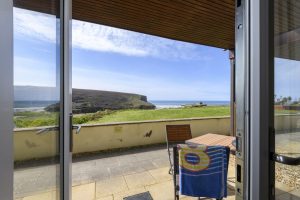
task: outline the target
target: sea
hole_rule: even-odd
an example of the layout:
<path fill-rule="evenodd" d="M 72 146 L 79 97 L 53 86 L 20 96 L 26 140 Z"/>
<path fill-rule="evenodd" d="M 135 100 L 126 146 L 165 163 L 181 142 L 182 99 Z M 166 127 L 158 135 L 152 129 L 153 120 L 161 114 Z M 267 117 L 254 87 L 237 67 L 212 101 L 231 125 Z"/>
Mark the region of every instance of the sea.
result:
<path fill-rule="evenodd" d="M 44 111 L 44 108 L 50 105 L 57 103 L 57 101 L 14 101 L 14 112 L 18 112 L 31 111 L 37 112 Z"/>
<path fill-rule="evenodd" d="M 178 108 L 184 106 L 182 105 L 199 104 L 201 101 L 204 105 L 205 104 L 208 106 L 226 106 L 230 105 L 230 101 L 216 101 L 212 100 L 200 101 L 182 100 L 178 101 L 170 100 L 150 100 L 148 101 L 155 105 L 157 109 L 170 108 Z"/>
<path fill-rule="evenodd" d="M 214 100 L 208 101 L 192 101 L 182 100 L 178 101 L 170 100 L 150 100 L 149 102 L 155 105 L 156 109 L 171 108 L 178 108 L 184 106 L 182 105 L 198 104 L 201 102 L 209 106 L 225 106 L 230 104 L 230 102 L 228 101 L 212 101 Z M 57 101 L 15 101 L 14 104 L 14 110 L 15 112 L 34 111 L 36 112 L 45 110 L 44 109 L 44 108 L 55 103 L 57 103 Z"/>

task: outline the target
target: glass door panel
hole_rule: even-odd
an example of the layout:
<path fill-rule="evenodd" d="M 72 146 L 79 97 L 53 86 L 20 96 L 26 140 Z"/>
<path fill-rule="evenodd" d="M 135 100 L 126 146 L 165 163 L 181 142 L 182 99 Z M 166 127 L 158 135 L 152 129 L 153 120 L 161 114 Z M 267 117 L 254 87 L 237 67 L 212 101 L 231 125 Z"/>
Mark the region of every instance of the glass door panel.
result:
<path fill-rule="evenodd" d="M 280 0 L 276 0 L 274 3 L 274 43 L 275 51 L 274 70 L 275 74 L 274 81 L 275 90 L 274 101 L 274 114 L 275 136 L 275 155 L 274 157 L 277 161 L 275 165 L 275 184 L 276 190 L 275 195 L 276 199 L 289 199 L 293 200 L 300 199 L 300 166 L 297 164 L 300 164 L 298 157 L 300 157 L 300 13 L 300 1 Z"/>
<path fill-rule="evenodd" d="M 60 199 L 60 177 L 62 176 L 60 172 L 60 135 L 61 95 L 61 90 L 60 35 L 60 20 L 58 12 L 59 10 L 59 1 L 43 1 L 44 3 L 32 0 L 22 1 L 14 0 L 14 79 L 14 185 L 14 199 L 49 199 L 53 200 Z"/>

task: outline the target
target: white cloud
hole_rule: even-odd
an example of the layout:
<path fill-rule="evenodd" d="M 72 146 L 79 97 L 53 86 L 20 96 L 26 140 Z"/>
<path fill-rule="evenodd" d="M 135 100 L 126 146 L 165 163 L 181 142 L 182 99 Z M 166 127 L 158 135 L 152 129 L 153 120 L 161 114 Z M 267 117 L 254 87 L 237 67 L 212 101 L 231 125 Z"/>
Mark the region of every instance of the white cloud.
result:
<path fill-rule="evenodd" d="M 41 14 L 31 11 L 24 10 L 22 9 L 14 8 L 14 30 L 15 34 L 21 34 L 21 35 L 30 37 L 34 39 L 37 39 L 49 42 L 56 42 L 56 19 L 54 15 Z"/>
<path fill-rule="evenodd" d="M 102 52 L 110 52 L 133 56 L 148 56 L 166 59 L 184 59 L 191 60 L 189 59 L 206 61 L 211 59 L 211 57 L 207 55 L 196 45 L 148 35 L 111 27 L 73 20 L 72 39 L 72 44 L 74 48 L 78 48 Z M 14 16 L 15 32 L 18 34 L 31 38 L 53 43 L 56 42 L 56 20 L 55 16 L 15 8 Z"/>

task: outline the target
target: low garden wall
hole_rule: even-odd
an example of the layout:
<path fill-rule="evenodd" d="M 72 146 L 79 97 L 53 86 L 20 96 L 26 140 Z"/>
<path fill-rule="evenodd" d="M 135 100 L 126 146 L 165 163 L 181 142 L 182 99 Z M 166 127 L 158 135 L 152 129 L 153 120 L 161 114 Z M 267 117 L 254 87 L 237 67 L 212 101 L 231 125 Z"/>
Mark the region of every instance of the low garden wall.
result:
<path fill-rule="evenodd" d="M 276 115 L 275 120 L 275 129 L 277 133 L 281 133 L 290 132 L 300 131 L 300 115 L 298 114 L 283 114 L 279 115 Z"/>
<path fill-rule="evenodd" d="M 215 118 L 199 118 L 191 119 L 169 120 L 134 122 L 91 125 L 83 125 L 79 134 L 74 134 L 74 153 L 76 154 L 101 151 L 106 150 L 132 147 L 137 146 L 157 144 L 165 142 L 166 129 L 166 125 L 185 124 L 190 124 L 193 137 L 199 136 L 208 133 L 214 133 L 218 134 L 229 135 L 230 131 L 230 117 L 217 117 Z M 57 155 L 58 146 L 57 141 L 58 134 L 54 131 L 41 134 L 37 134 L 37 131 L 42 128 L 34 128 L 32 129 L 16 129 L 14 133 L 14 151 L 15 161 L 21 161 L 51 157 Z"/>
<path fill-rule="evenodd" d="M 166 125 L 179 124 L 190 124 L 193 137 L 196 137 L 208 133 L 213 133 L 226 135 L 230 134 L 230 117 L 214 117 L 212 118 L 198 118 L 190 119 L 168 120 L 133 122 L 90 125 L 83 125 L 79 134 L 74 134 L 74 153 L 77 154 L 115 149 L 132 147 L 137 146 L 157 144 L 165 142 L 166 128 L 165 130 Z M 16 161 L 21 161 L 51 157 L 57 155 L 58 146 L 57 141 L 58 134 L 52 131 L 38 135 L 36 132 L 42 128 L 33 128 L 31 129 L 16 129 L 14 132 L 14 155 Z M 280 133 L 295 131 L 300 131 L 300 115 L 278 115 L 275 119 L 276 130 Z"/>

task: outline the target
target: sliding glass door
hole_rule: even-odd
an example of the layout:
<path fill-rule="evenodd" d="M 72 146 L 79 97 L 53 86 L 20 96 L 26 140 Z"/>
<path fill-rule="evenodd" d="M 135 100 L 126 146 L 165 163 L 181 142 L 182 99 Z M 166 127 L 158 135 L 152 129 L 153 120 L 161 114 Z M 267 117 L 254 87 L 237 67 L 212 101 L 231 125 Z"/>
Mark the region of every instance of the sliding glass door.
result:
<path fill-rule="evenodd" d="M 32 9 L 26 6 L 19 6 L 19 2 L 15 0 L 14 15 L 14 156 L 14 199 L 23 198 L 37 198 L 44 199 L 49 198 L 55 200 L 60 198 L 60 177 L 63 175 L 60 170 L 61 166 L 59 149 L 62 123 L 60 121 L 60 117 L 63 110 L 61 106 L 62 100 L 60 81 L 61 74 L 60 55 L 60 28 L 59 5 L 54 1 L 50 1 L 45 7 L 46 13 L 38 9 Z M 36 2 L 30 1 L 33 5 Z"/>
<path fill-rule="evenodd" d="M 11 1 L 5 0 L 0 3 L 0 24 L 4 31 L 0 35 L 1 47 L 1 70 L 0 77 L 1 83 L 0 90 L 1 94 L 0 107 L 1 118 L 0 122 L 1 132 L 1 152 L 10 152 L 0 157 L 1 165 L 1 171 L 5 170 L 0 179 L 1 188 L 7 183 L 5 199 L 43 199 L 47 200 L 70 199 L 70 172 L 71 152 L 70 143 L 71 83 L 70 73 L 71 65 L 69 56 L 70 42 L 69 30 L 70 30 L 71 9 L 69 0 L 51 0 L 47 1 L 33 0 L 15 0 Z M 1 193 L 1 200 L 4 195 Z M 2 141 L 7 143 L 2 145 Z"/>
<path fill-rule="evenodd" d="M 300 13 L 300 1 L 282 0 L 276 0 L 274 3 L 274 84 L 274 134 L 271 139 L 274 144 L 273 149 L 270 151 L 274 152 L 273 159 L 275 162 L 275 168 L 272 168 L 275 180 L 275 193 L 273 193 L 273 198 L 280 200 L 287 199 L 300 200 L 300 191 L 299 189 L 300 183 L 299 179 L 300 175 Z"/>
<path fill-rule="evenodd" d="M 267 0 L 265 1 L 249 1 L 249 33 L 250 37 L 248 60 L 249 58 L 250 79 L 249 83 L 250 93 L 249 102 L 250 100 L 250 127 L 249 136 L 250 140 L 248 144 L 250 153 L 249 192 L 248 199 L 262 199 L 281 200 L 285 199 L 294 200 L 300 199 L 299 181 L 300 173 L 300 116 L 300 30 L 300 1 L 294 0 Z"/>

